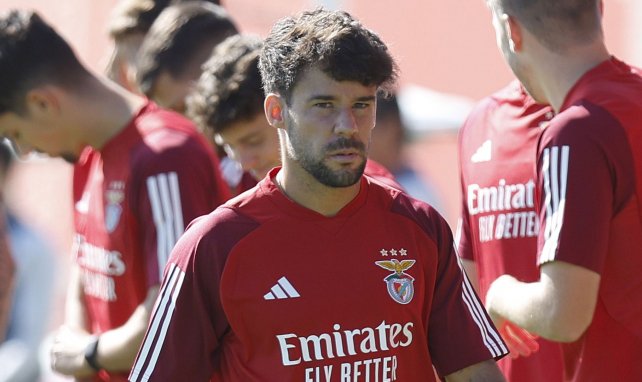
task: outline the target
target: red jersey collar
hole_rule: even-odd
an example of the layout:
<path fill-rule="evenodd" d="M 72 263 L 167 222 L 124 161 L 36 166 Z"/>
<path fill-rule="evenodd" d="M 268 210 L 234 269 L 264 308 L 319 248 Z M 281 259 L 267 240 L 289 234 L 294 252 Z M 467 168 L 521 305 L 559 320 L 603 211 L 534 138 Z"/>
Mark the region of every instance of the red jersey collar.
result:
<path fill-rule="evenodd" d="M 274 180 L 278 172 L 281 171 L 281 167 L 276 167 L 269 172 L 259 185 L 263 193 L 271 195 L 276 205 L 281 209 L 292 215 L 296 215 L 303 219 L 323 219 L 346 218 L 352 215 L 356 212 L 366 203 L 369 184 L 363 175 L 360 180 L 360 190 L 356 197 L 345 206 L 333 217 L 327 217 L 315 211 L 309 209 L 295 202 L 282 192 L 276 184 Z"/>

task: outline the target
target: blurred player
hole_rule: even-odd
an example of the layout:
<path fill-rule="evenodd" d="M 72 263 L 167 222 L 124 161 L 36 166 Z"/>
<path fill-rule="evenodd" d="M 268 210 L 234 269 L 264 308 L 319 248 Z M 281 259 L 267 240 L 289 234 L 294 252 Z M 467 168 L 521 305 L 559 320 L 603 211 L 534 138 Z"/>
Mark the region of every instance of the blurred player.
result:
<path fill-rule="evenodd" d="M 191 89 L 193 82 L 197 80 L 201 72 L 201 66 L 210 55 L 213 48 L 227 37 L 238 33 L 237 28 L 228 14 L 222 7 L 203 1 L 186 1 L 164 9 L 152 25 L 143 42 L 137 56 L 136 67 L 136 81 L 141 92 L 161 106 L 184 113 L 185 98 Z"/>
<path fill-rule="evenodd" d="M 51 349 L 51 366 L 57 372 L 78 378 L 91 377 L 96 380 L 117 381 L 126 378 L 145 330 L 158 289 L 160 276 L 171 249 L 189 221 L 212 210 L 229 197 L 217 170 L 218 162 L 211 148 L 190 121 L 175 113 L 159 109 L 155 104 L 89 72 L 78 60 L 69 45 L 35 13 L 28 11 L 11 11 L 0 16 L 0 134 L 14 140 L 23 151 L 37 151 L 62 158 L 75 165 L 73 187 L 75 240 L 74 245 L 75 264 L 70 273 L 64 326 L 58 331 Z"/>
<path fill-rule="evenodd" d="M 479 296 L 485 296 L 491 282 L 504 274 L 512 275 L 522 281 L 530 282 L 539 280 L 539 271 L 537 267 L 537 237 L 539 226 L 535 202 L 535 168 L 533 161 L 536 155 L 537 142 L 544 125 L 553 115 L 551 108 L 538 104 L 528 95 L 517 81 L 512 81 L 507 87 L 480 101 L 470 114 L 460 131 L 459 142 L 459 152 L 463 198 L 462 215 L 458 232 L 458 252 L 462 259 L 462 263 L 472 283 L 478 285 Z M 537 339 L 506 322 L 499 329 L 512 353 L 497 363 L 509 382 L 562 381 L 563 376 L 561 352 L 558 344 L 542 339 Z M 521 335 L 524 341 L 513 341 L 513 336 Z"/>
<path fill-rule="evenodd" d="M 375 123 L 376 93 L 390 87 L 396 76 L 396 66 L 384 43 L 345 12 L 316 10 L 277 22 L 266 40 L 259 61 L 265 91 L 265 116 L 279 132 L 283 168 L 273 169 L 257 186 L 192 224 L 173 251 L 156 309 L 129 380 L 134 381 L 238 381 L 369 380 L 434 381 L 432 364 L 447 381 L 504 381 L 493 359 L 507 351 L 457 264 L 449 227 L 434 209 L 363 175 L 371 133 Z"/>
<path fill-rule="evenodd" d="M 0 343 L 0 382 L 29 382 L 38 380 L 41 367 L 39 360 L 39 349 L 49 324 L 52 293 L 57 272 L 55 256 L 50 247 L 37 232 L 28 226 L 15 214 L 7 203 L 6 192 L 14 167 L 14 152 L 9 141 L 5 139 L 0 144 L 0 217 L 7 220 L 11 249 L 16 265 L 16 274 L 15 285 L 10 312 L 10 317 L 6 339 Z"/>
<path fill-rule="evenodd" d="M 491 284 L 487 296 L 487 307 L 498 321 L 506 319 L 542 337 L 561 342 L 567 379 L 573 381 L 642 381 L 642 285 L 639 274 L 642 264 L 642 216 L 639 198 L 642 193 L 642 80 L 633 68 L 611 56 L 605 46 L 601 22 L 602 2 L 597 0 L 493 0 L 489 2 L 499 46 L 507 62 L 528 93 L 538 102 L 550 104 L 556 115 L 543 130 L 537 146 L 537 174 L 536 197 L 539 213 L 538 260 L 541 275 L 537 281 L 524 282 L 508 275 L 501 276 Z"/>
<path fill-rule="evenodd" d="M 193 0 L 119 0 L 114 8 L 110 17 L 108 27 L 109 35 L 113 42 L 113 50 L 106 71 L 108 77 L 127 89 L 131 91 L 139 91 L 136 82 L 136 58 L 141 45 L 152 24 L 164 8 L 171 4 L 175 4 Z M 216 0 L 206 0 L 214 4 L 221 4 Z"/>
<path fill-rule="evenodd" d="M 106 70 L 108 77 L 130 91 L 138 91 L 135 79 L 135 64 L 138 51 L 147 32 L 156 18 L 165 7 L 169 4 L 170 0 L 120 0 L 115 6 L 109 19 L 108 27 L 109 35 L 114 44 L 112 54 Z"/>

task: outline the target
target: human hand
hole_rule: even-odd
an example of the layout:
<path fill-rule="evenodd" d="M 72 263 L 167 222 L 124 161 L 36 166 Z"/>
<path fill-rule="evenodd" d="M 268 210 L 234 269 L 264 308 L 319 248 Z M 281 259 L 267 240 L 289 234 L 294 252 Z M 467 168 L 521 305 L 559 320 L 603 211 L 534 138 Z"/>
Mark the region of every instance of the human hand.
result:
<path fill-rule="evenodd" d="M 539 350 L 539 345 L 537 341 L 538 336 L 531 333 L 508 320 L 499 313 L 497 307 L 500 296 L 507 290 L 510 290 L 512 284 L 518 280 L 509 275 L 503 275 L 492 282 L 486 295 L 486 309 L 509 349 L 509 357 L 512 359 L 529 356 Z"/>
<path fill-rule="evenodd" d="M 512 359 L 516 359 L 520 357 L 528 357 L 539 350 L 539 345 L 537 341 L 538 336 L 535 335 L 507 320 L 504 320 L 503 325 L 498 329 L 501 335 L 509 349 L 509 357 Z"/>
<path fill-rule="evenodd" d="M 52 370 L 64 375 L 73 376 L 80 379 L 94 374 L 95 372 L 86 362 L 84 358 L 85 350 L 88 344 L 92 341 L 93 337 L 88 333 L 71 329 L 63 325 L 58 331 L 54 337 L 50 352 L 50 361 Z"/>

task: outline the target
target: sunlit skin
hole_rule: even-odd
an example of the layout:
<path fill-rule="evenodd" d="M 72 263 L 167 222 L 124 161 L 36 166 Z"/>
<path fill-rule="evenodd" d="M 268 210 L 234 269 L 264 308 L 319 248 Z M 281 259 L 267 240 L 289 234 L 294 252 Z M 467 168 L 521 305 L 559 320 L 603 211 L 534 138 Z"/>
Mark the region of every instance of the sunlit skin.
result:
<path fill-rule="evenodd" d="M 91 146 L 99 149 L 128 123 L 137 110 L 143 106 L 145 99 L 126 91 L 112 82 L 87 76 L 79 79 L 73 86 L 65 87 L 53 84 L 44 84 L 27 91 L 19 114 L 11 110 L 0 115 L 0 136 L 11 139 L 21 154 L 44 153 L 51 157 L 59 157 L 70 163 L 75 163 L 86 146 Z"/>
<path fill-rule="evenodd" d="M 489 2 L 489 6 L 492 16 L 492 24 L 494 28 L 496 37 L 496 43 L 505 60 L 515 75 L 520 81 L 530 96 L 540 103 L 548 103 L 534 78 L 526 56 L 522 49 L 522 44 L 521 27 L 517 25 L 514 19 L 502 12 L 498 7 L 494 6 Z M 515 33 L 519 27 L 520 34 Z"/>
<path fill-rule="evenodd" d="M 169 71 L 165 70 L 160 73 L 155 82 L 149 98 L 153 100 L 162 107 L 171 109 L 180 113 L 184 113 L 186 108 L 185 101 L 186 97 L 193 89 L 195 83 L 201 73 L 201 66 L 207 59 L 210 55 L 213 48 L 216 44 L 217 40 L 208 40 L 193 56 L 188 63 L 186 63 L 180 75 L 174 77 Z"/>
<path fill-rule="evenodd" d="M 293 90 L 291 104 L 285 117 L 289 143 L 286 157 L 291 158 L 313 175 L 321 183 L 332 186 L 336 183 L 348 186 L 357 182 L 363 172 L 372 129 L 375 123 L 376 97 L 376 87 L 367 87 L 355 82 L 340 82 L 332 80 L 329 76 L 317 69 L 312 69 L 304 74 Z M 325 177 L 335 179 L 321 179 L 326 172 Z M 344 183 L 339 178 L 346 178 Z"/>
<path fill-rule="evenodd" d="M 336 81 L 317 68 L 311 68 L 302 74 L 292 91 L 289 104 L 283 97 L 272 93 L 267 96 L 265 104 L 266 114 L 271 125 L 280 129 L 283 167 L 285 171 L 281 171 L 277 180 L 289 196 L 299 203 L 327 214 L 336 213 L 336 207 L 342 207 L 358 193 L 359 181 L 364 169 L 368 149 L 376 117 L 376 100 L 377 86 L 368 86 L 352 81 Z M 329 203 L 325 205 L 322 195 L 327 196 Z"/>
<path fill-rule="evenodd" d="M 228 156 L 240 163 L 244 171 L 249 172 L 257 181 L 263 179 L 271 169 L 281 165 L 281 161 L 279 147 L 279 139 L 277 130 L 269 125 L 263 113 L 260 113 L 250 120 L 236 122 L 230 125 L 215 135 L 216 143 L 223 146 Z"/>
<path fill-rule="evenodd" d="M 53 157 L 60 157 L 70 163 L 75 163 L 84 147 L 84 145 L 69 138 L 60 132 L 60 128 L 52 126 L 42 119 L 35 118 L 30 115 L 20 116 L 12 112 L 8 112 L 0 116 L 0 132 L 3 136 L 12 140 L 18 152 L 22 155 L 27 155 L 31 153 L 43 153 Z"/>

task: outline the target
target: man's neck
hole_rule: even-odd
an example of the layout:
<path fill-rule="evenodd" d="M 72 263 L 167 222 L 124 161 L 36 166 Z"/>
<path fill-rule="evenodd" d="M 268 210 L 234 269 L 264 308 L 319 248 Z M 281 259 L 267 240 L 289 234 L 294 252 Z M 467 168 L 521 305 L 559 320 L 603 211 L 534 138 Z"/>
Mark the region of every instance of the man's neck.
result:
<path fill-rule="evenodd" d="M 295 168 L 287 168 L 285 164 L 282 169 L 276 175 L 274 181 L 281 191 L 292 200 L 297 203 L 324 216 L 331 217 L 335 215 L 355 198 L 359 192 L 360 188 L 360 181 L 351 186 L 345 187 L 331 187 L 320 183 L 311 175 L 304 170 L 295 166 Z"/>
<path fill-rule="evenodd" d="M 596 42 L 595 44 L 579 47 L 563 54 L 557 54 L 551 53 L 542 64 L 542 69 L 539 74 L 538 79 L 544 96 L 556 113 L 560 111 L 570 91 L 583 75 L 601 63 L 609 59 L 610 55 L 602 42 Z"/>
<path fill-rule="evenodd" d="M 126 127 L 129 122 L 138 111 L 145 104 L 145 99 L 128 91 L 109 81 L 96 78 L 93 82 L 87 85 L 88 89 L 84 93 L 84 97 L 81 110 L 78 115 L 79 119 L 86 130 L 86 138 L 87 144 L 97 149 L 101 149 L 106 143 Z"/>

